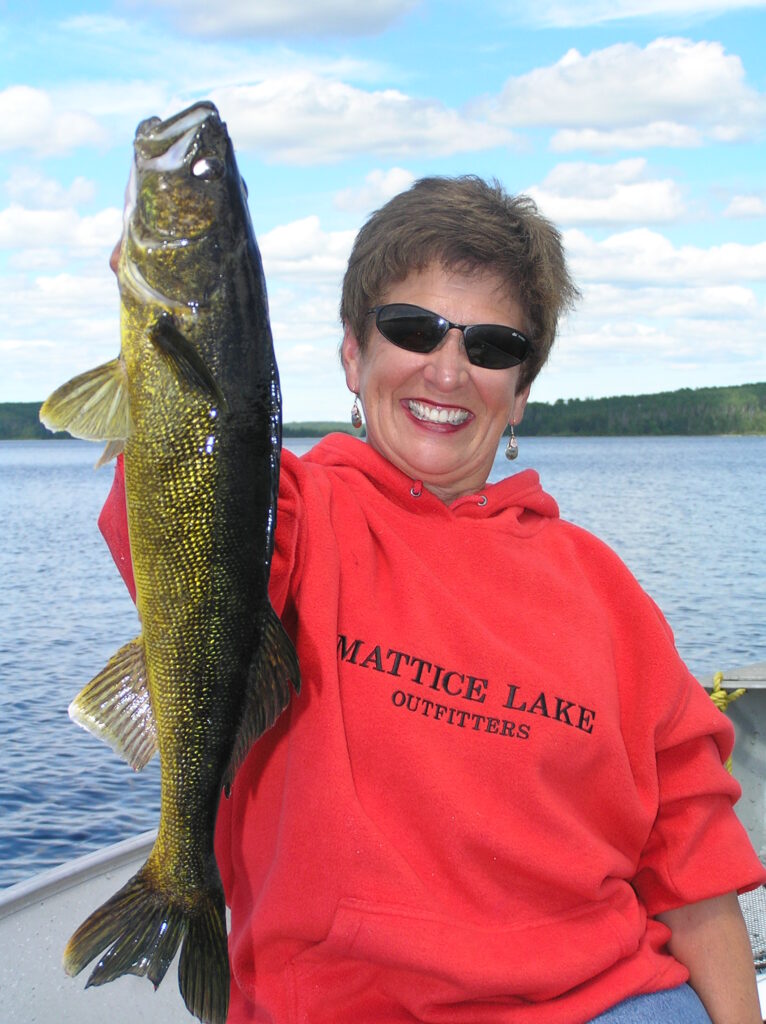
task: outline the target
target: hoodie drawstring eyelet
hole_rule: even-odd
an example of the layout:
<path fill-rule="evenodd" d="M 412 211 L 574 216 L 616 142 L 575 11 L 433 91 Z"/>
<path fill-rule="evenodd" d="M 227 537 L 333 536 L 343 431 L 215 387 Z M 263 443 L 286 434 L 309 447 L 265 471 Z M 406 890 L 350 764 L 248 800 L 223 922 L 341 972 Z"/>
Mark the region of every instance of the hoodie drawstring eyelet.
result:
<path fill-rule="evenodd" d="M 410 492 L 412 496 L 416 498 L 420 497 L 422 493 L 423 487 L 422 481 L 416 480 L 413 485 Z"/>

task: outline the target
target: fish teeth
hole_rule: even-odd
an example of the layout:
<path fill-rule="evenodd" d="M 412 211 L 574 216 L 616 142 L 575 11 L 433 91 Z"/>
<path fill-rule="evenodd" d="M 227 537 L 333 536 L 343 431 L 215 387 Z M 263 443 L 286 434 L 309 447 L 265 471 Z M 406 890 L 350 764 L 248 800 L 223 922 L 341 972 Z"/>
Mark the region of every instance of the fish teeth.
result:
<path fill-rule="evenodd" d="M 437 407 L 413 400 L 408 400 L 408 406 L 413 415 L 418 419 L 423 421 L 442 424 L 458 425 L 464 423 L 469 417 L 469 412 L 464 409 Z"/>

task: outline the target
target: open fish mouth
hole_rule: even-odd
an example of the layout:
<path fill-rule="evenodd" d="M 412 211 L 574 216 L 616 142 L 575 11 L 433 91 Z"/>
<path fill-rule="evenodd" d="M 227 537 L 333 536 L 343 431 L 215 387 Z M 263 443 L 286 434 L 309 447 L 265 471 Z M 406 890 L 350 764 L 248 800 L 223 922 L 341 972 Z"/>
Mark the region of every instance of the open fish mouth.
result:
<path fill-rule="evenodd" d="M 142 121 L 137 128 L 134 143 L 134 157 L 125 197 L 123 220 L 124 255 L 120 268 L 120 284 L 140 302 L 151 302 L 170 312 L 199 309 L 207 304 L 205 294 L 176 298 L 166 284 L 179 275 L 153 271 L 154 266 L 161 264 L 167 268 L 176 257 L 183 258 L 183 251 L 206 239 L 213 229 L 230 187 L 241 187 L 226 129 L 214 105 L 206 101 L 196 104 L 166 120 L 154 117 Z M 155 200 L 161 191 L 162 201 Z M 235 173 L 236 181 L 229 180 Z"/>

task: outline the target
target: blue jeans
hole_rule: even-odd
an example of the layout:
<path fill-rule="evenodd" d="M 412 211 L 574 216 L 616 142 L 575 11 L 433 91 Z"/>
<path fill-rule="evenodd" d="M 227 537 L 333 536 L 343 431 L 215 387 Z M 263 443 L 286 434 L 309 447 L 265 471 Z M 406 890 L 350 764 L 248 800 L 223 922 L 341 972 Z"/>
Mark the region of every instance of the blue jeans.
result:
<path fill-rule="evenodd" d="M 621 1002 L 593 1019 L 589 1024 L 711 1024 L 710 1018 L 696 994 L 687 984 L 676 988 L 630 998 Z"/>

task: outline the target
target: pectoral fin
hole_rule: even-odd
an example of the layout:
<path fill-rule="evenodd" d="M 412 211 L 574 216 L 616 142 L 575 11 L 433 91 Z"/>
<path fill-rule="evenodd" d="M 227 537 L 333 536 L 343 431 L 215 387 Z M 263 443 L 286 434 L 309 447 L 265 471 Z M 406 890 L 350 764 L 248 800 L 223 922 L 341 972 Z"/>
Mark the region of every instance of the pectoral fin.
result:
<path fill-rule="evenodd" d="M 42 405 L 39 416 L 42 423 L 51 431 L 66 431 L 75 437 L 91 440 L 117 441 L 126 439 L 130 431 L 130 416 L 126 370 L 122 360 L 118 358 L 75 377 L 57 389 Z"/>
<path fill-rule="evenodd" d="M 296 691 L 300 693 L 300 672 L 297 656 L 292 643 L 271 605 L 267 604 L 264 614 L 264 623 L 259 643 L 250 667 L 245 703 L 241 723 L 224 780 L 224 788 L 227 794 L 235 775 L 253 744 L 261 734 L 271 727 L 289 702 L 291 694 L 290 682 Z"/>
<path fill-rule="evenodd" d="M 211 371 L 198 351 L 177 326 L 169 313 L 163 313 L 149 333 L 150 339 L 158 350 L 168 361 L 177 377 L 188 385 L 207 392 L 219 407 L 226 408 L 226 401 Z"/>
<path fill-rule="evenodd" d="M 106 743 L 136 770 L 142 769 L 151 759 L 157 749 L 156 725 L 147 686 L 146 664 L 142 639 L 138 637 L 121 648 L 110 660 L 102 671 L 78 694 L 69 707 L 70 718 Z"/>

